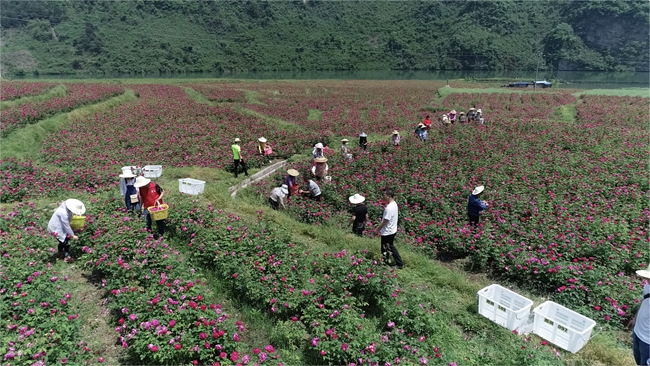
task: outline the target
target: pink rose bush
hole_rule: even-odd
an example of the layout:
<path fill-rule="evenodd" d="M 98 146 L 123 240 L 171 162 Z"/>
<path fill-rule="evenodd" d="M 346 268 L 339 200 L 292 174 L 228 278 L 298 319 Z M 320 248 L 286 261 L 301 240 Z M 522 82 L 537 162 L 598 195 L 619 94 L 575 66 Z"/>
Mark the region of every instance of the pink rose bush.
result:
<path fill-rule="evenodd" d="M 44 101 L 19 105 L 0 111 L 0 132 L 4 138 L 15 130 L 56 114 L 66 112 L 86 104 L 98 102 L 124 92 L 123 86 L 107 84 L 66 84 L 68 94 L 63 97 L 57 97 Z"/>
<path fill-rule="evenodd" d="M 0 87 L 0 100 L 5 101 L 12 100 L 24 97 L 41 94 L 57 85 L 53 83 L 34 82 L 14 81 L 3 81 Z"/>

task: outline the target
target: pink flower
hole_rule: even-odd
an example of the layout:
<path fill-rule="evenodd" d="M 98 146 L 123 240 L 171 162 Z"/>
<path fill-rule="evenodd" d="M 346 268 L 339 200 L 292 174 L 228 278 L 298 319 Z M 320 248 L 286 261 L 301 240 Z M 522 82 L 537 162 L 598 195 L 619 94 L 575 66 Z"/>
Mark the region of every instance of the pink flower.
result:
<path fill-rule="evenodd" d="M 265 351 L 269 353 L 274 353 L 276 351 L 274 347 L 272 345 L 269 345 L 265 346 Z"/>
<path fill-rule="evenodd" d="M 149 343 L 148 348 L 151 352 L 157 352 L 159 350 L 158 346 L 151 344 L 150 345 Z"/>
<path fill-rule="evenodd" d="M 319 338 L 315 337 L 311 339 L 311 345 L 315 347 L 318 346 L 318 342 Z"/>
<path fill-rule="evenodd" d="M 343 343 L 341 347 L 343 351 L 347 351 L 349 347 L 347 343 Z"/>
<path fill-rule="evenodd" d="M 237 351 L 233 351 L 231 354 L 230 358 L 233 362 L 238 360 L 239 359 L 239 355 Z"/>

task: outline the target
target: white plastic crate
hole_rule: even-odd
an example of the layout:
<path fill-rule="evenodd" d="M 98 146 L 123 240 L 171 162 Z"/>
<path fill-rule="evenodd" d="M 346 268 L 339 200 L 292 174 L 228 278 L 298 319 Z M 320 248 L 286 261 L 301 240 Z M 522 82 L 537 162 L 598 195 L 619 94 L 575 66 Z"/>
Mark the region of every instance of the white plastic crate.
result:
<path fill-rule="evenodd" d="M 501 286 L 497 284 L 493 284 L 484 288 L 477 293 L 479 297 L 479 313 L 494 322 L 510 330 L 516 330 L 521 328 L 528 320 L 533 301 Z"/>
<path fill-rule="evenodd" d="M 546 301 L 534 309 L 534 325 L 533 332 L 542 338 L 572 353 L 576 353 L 589 341 L 591 334 L 596 322 L 591 319 L 551 301 Z"/>
<path fill-rule="evenodd" d="M 160 165 L 148 165 L 143 167 L 142 171 L 145 178 L 157 178 L 161 176 L 162 174 L 162 166 Z"/>
<path fill-rule="evenodd" d="M 179 188 L 180 192 L 192 195 L 197 195 L 204 192 L 205 185 L 205 181 L 198 180 L 190 178 L 186 178 L 184 179 L 179 179 Z"/>

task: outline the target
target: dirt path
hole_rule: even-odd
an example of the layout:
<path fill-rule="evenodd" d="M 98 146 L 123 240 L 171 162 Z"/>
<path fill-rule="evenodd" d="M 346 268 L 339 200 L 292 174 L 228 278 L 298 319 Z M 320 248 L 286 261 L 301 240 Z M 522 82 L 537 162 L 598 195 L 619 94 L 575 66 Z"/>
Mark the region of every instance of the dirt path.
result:
<path fill-rule="evenodd" d="M 272 174 L 276 171 L 286 166 L 287 162 L 286 160 L 282 160 L 271 165 L 263 169 L 257 173 L 247 178 L 241 182 L 236 185 L 230 187 L 229 190 L 231 193 L 231 197 L 234 199 L 239 190 L 245 188 L 249 185 L 265 178 Z"/>

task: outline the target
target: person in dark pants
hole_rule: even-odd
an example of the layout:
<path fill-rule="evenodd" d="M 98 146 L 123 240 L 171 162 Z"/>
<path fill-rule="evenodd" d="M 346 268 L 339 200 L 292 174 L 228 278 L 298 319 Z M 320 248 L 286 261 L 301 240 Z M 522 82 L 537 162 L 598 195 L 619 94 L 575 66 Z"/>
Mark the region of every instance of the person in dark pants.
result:
<path fill-rule="evenodd" d="M 633 330 L 632 338 L 633 340 L 633 354 L 636 365 L 647 365 L 647 363 L 650 358 L 650 284 L 646 283 L 642 291 L 642 298 L 640 306 L 634 318 L 628 323 L 628 328 Z M 650 279 L 650 263 L 645 270 L 635 271 L 638 276 Z"/>
<path fill-rule="evenodd" d="M 359 237 L 363 236 L 363 234 L 367 220 L 369 219 L 367 207 L 363 203 L 366 198 L 358 194 L 348 197 L 351 203 L 356 205 L 352 211 L 352 216 L 349 221 L 352 222 L 352 232 Z"/>
<path fill-rule="evenodd" d="M 398 207 L 393 198 L 394 194 L 392 188 L 386 188 L 383 192 L 384 197 L 382 198 L 388 203 L 384 210 L 381 223 L 378 227 L 376 231 L 381 237 L 381 248 L 382 254 L 386 263 L 390 262 L 390 254 L 391 252 L 395 263 L 392 269 L 402 269 L 404 265 L 398 251 L 394 245 L 394 240 L 397 232 L 398 212 Z"/>
<path fill-rule="evenodd" d="M 48 232 L 54 236 L 55 236 L 58 241 L 58 257 L 66 262 L 70 262 L 74 260 L 70 255 L 70 249 L 69 240 L 71 239 L 78 240 L 70 225 L 73 215 L 82 216 L 86 211 L 85 206 L 82 202 L 76 199 L 68 199 L 61 204 L 54 212 L 48 224 Z"/>
<path fill-rule="evenodd" d="M 280 187 L 277 187 L 273 189 L 269 198 L 269 202 L 271 206 L 274 210 L 278 210 L 281 205 L 285 210 L 286 208 L 284 201 L 289 193 L 288 185 L 284 184 Z"/>
<path fill-rule="evenodd" d="M 163 204 L 164 191 L 159 185 L 142 176 L 137 176 L 134 186 L 138 189 L 139 201 L 142 203 L 139 209 L 140 210 L 144 209 L 146 227 L 147 231 L 152 232 L 152 219 L 148 208 L 159 206 Z M 155 221 L 158 231 L 154 235 L 155 240 L 164 235 L 166 228 L 166 219 L 165 219 Z"/>
<path fill-rule="evenodd" d="M 487 208 L 488 205 L 485 201 L 479 200 L 479 197 L 482 193 L 484 189 L 484 186 L 479 186 L 474 189 L 469 197 L 468 201 L 467 212 L 470 224 L 473 226 L 477 225 L 479 222 L 479 213 Z"/>
<path fill-rule="evenodd" d="M 238 175 L 239 166 L 240 164 L 247 178 L 249 175 L 247 171 L 247 167 L 243 158 L 239 144 L 242 141 L 238 138 L 235 138 L 234 142 L 231 146 L 233 154 L 234 164 L 234 175 L 237 179 Z"/>
<path fill-rule="evenodd" d="M 362 150 L 367 150 L 367 134 L 362 132 L 359 136 L 359 146 L 364 149 Z"/>
<path fill-rule="evenodd" d="M 320 202 L 322 197 L 322 194 L 320 189 L 318 185 L 306 175 L 304 175 L 303 180 L 306 185 L 307 190 L 300 190 L 299 194 L 309 195 L 310 198 L 315 201 Z"/>

